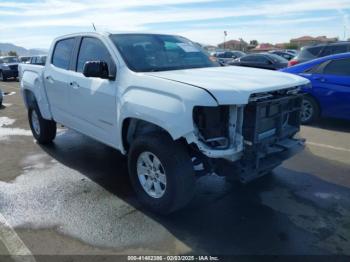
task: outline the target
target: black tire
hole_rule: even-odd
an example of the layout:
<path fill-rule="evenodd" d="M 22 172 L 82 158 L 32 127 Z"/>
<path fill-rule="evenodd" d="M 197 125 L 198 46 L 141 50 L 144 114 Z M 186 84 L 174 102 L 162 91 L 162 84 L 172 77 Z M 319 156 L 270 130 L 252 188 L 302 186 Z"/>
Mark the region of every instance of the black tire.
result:
<path fill-rule="evenodd" d="M 0 72 L 0 81 L 4 81 L 3 82 L 7 81 L 7 79 L 3 74 L 1 70 Z"/>
<path fill-rule="evenodd" d="M 128 166 L 130 179 L 139 201 L 148 209 L 160 214 L 168 214 L 177 210 L 183 207 L 192 199 L 195 188 L 195 178 L 191 159 L 184 145 L 173 141 L 167 134 L 159 133 L 155 133 L 137 137 L 132 144 L 128 156 Z M 149 152 L 155 155 L 160 160 L 161 164 L 164 169 L 166 178 L 166 185 L 164 194 L 161 197 L 157 198 L 150 196 L 142 186 L 138 176 L 137 167 L 137 162 L 140 155 L 145 152 Z"/>
<path fill-rule="evenodd" d="M 316 103 L 315 99 L 310 96 L 304 96 L 303 100 L 301 116 L 301 123 L 304 124 L 310 124 L 317 120 L 319 116 L 320 112 L 320 109 L 317 102 Z"/>
<path fill-rule="evenodd" d="M 47 120 L 43 118 L 37 105 L 36 104 L 31 106 L 30 107 L 28 111 L 28 118 L 31 130 L 34 137 L 40 145 L 41 144 L 48 144 L 52 142 L 55 139 L 57 127 L 56 126 L 56 122 L 55 122 L 51 120 Z M 37 116 L 39 127 L 40 127 L 39 132 L 34 128 L 33 119 L 34 112 Z"/>

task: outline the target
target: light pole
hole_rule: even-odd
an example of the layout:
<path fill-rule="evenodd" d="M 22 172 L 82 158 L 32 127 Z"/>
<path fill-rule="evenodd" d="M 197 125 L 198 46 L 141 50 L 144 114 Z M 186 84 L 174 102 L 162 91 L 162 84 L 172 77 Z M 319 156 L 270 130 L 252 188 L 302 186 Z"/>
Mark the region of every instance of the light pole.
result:
<path fill-rule="evenodd" d="M 345 24 L 344 25 L 344 39 L 346 42 L 347 38 L 346 39 L 347 36 L 347 28 Z"/>
<path fill-rule="evenodd" d="M 224 51 L 226 48 L 226 44 L 225 46 L 226 42 L 227 31 L 224 31 L 224 44 L 223 42 Z"/>

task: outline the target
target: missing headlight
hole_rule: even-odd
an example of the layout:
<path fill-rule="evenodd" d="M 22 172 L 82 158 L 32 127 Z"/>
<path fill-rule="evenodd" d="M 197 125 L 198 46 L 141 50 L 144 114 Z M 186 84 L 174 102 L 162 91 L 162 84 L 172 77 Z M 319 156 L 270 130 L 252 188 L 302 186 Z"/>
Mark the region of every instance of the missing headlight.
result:
<path fill-rule="evenodd" d="M 201 141 L 213 148 L 226 148 L 230 145 L 229 132 L 229 106 L 219 106 L 217 107 L 195 107 L 193 111 L 193 120 L 198 130 L 198 135 Z"/>

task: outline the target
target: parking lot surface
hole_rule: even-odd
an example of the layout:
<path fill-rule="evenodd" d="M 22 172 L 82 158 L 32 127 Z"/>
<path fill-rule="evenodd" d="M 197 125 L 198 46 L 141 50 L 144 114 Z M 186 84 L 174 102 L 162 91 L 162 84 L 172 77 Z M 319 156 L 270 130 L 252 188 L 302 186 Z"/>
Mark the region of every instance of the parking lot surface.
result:
<path fill-rule="evenodd" d="M 307 149 L 274 170 L 273 174 L 247 185 L 231 185 L 222 178 L 214 176 L 202 177 L 198 182 L 195 198 L 188 207 L 167 217 L 156 216 L 143 210 L 135 199 L 128 177 L 125 158 L 116 151 L 89 138 L 60 126 L 54 144 L 50 146 L 41 146 L 34 142 L 27 120 L 27 114 L 19 93 L 19 83 L 14 82 L 0 82 L 0 88 L 5 92 L 4 105 L 0 110 L 0 231 L 1 237 L 0 254 L 50 254 L 165 254 L 212 254 L 216 255 L 265 254 L 275 255 L 304 254 L 341 254 L 350 255 L 350 122 L 323 120 L 316 125 L 303 127 L 300 136 L 307 139 Z"/>

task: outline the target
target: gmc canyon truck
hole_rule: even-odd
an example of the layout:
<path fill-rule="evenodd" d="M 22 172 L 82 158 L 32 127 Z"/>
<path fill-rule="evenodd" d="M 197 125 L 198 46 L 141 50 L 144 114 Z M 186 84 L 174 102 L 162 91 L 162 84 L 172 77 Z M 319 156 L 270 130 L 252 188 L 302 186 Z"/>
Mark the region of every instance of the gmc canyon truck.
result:
<path fill-rule="evenodd" d="M 309 85 L 309 81 L 301 77 L 280 72 L 242 67 L 221 67 L 214 63 L 200 47 L 187 39 L 179 36 L 155 34 L 115 34 L 94 32 L 68 35 L 55 39 L 50 50 L 45 66 L 21 64 L 21 90 L 28 113 L 29 122 L 34 138 L 41 144 L 52 143 L 56 134 L 56 123 L 62 124 L 116 149 L 127 156 L 130 179 L 139 201 L 148 208 L 160 213 L 169 213 L 185 206 L 193 196 L 196 178 L 209 173 L 226 176 L 229 181 L 239 180 L 245 183 L 266 174 L 296 152 L 303 148 L 303 141 L 294 138 L 300 127 L 300 116 L 302 96 L 299 92 L 301 87 Z"/>

